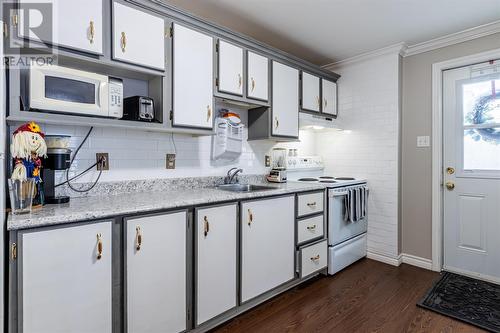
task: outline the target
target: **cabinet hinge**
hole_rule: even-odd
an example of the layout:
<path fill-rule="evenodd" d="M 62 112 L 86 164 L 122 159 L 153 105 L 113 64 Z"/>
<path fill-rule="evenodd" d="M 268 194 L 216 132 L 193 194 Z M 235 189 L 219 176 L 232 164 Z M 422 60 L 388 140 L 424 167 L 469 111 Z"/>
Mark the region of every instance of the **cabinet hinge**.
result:
<path fill-rule="evenodd" d="M 18 14 L 14 14 L 12 17 L 12 25 L 17 26 L 18 24 Z"/>
<path fill-rule="evenodd" d="M 219 52 L 219 44 L 217 41 L 215 48 L 217 53 Z"/>
<path fill-rule="evenodd" d="M 216 78 L 216 82 L 214 83 L 216 83 L 216 87 L 219 87 L 219 80 L 220 79 Z"/>
<path fill-rule="evenodd" d="M 172 39 L 173 35 L 173 26 L 170 26 L 169 31 L 169 35 Z"/>
<path fill-rule="evenodd" d="M 173 112 L 174 111 L 170 110 L 169 117 L 172 122 L 173 119 Z"/>
<path fill-rule="evenodd" d="M 12 260 L 16 260 L 17 258 L 17 245 L 16 243 L 12 243 L 11 246 L 11 256 Z"/>
<path fill-rule="evenodd" d="M 187 319 L 190 320 L 191 320 L 191 312 L 189 308 L 187 311 Z"/>
<path fill-rule="evenodd" d="M 7 38 L 9 34 L 8 29 L 8 25 L 5 21 L 3 24 L 3 35 L 6 39 Z"/>

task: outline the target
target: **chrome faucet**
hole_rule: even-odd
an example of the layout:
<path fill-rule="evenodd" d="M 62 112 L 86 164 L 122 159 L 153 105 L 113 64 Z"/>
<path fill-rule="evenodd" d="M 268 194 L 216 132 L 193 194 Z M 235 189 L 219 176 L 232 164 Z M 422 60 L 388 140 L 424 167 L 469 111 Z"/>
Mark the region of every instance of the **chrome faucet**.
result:
<path fill-rule="evenodd" d="M 243 172 L 243 169 L 235 167 L 233 168 L 231 168 L 227 173 L 226 177 L 224 178 L 224 182 L 225 184 L 229 184 L 238 183 L 238 179 L 237 175 L 242 172 Z"/>

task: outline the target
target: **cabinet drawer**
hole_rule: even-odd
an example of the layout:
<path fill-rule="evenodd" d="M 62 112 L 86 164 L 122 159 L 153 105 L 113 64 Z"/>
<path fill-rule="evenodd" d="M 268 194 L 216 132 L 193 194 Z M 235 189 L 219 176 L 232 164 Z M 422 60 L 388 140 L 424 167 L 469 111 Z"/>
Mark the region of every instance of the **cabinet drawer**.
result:
<path fill-rule="evenodd" d="M 314 217 L 301 220 L 297 221 L 297 243 L 299 244 L 307 242 L 311 240 L 316 239 L 323 236 L 324 232 L 324 215 L 320 215 Z"/>
<path fill-rule="evenodd" d="M 305 277 L 326 267 L 327 265 L 327 251 L 328 245 L 326 240 L 319 243 L 314 244 L 307 247 L 300 249 L 300 253 L 299 257 L 300 263 L 300 276 L 301 278 Z"/>
<path fill-rule="evenodd" d="M 304 194 L 298 195 L 298 217 L 309 215 L 317 213 L 323 212 L 324 200 L 324 192 L 315 192 L 317 193 Z"/>

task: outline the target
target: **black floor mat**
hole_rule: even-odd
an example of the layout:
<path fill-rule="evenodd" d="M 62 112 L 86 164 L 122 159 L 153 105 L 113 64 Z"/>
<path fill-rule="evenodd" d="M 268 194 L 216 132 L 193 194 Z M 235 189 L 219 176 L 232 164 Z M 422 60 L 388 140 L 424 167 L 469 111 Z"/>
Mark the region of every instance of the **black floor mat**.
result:
<path fill-rule="evenodd" d="M 500 333 L 500 285 L 495 284 L 451 273 L 445 272 L 422 300 L 416 305 L 468 323 L 493 332 Z"/>

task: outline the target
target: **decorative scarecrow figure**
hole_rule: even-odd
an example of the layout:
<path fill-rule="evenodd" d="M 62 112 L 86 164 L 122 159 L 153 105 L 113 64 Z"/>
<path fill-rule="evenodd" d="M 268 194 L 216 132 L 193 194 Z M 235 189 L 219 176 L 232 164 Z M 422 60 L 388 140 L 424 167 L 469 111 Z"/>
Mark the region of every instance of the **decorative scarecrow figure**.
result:
<path fill-rule="evenodd" d="M 45 135 L 41 131 L 40 126 L 34 122 L 30 122 L 21 126 L 14 132 L 11 147 L 11 154 L 14 161 L 14 167 L 11 178 L 14 180 L 25 180 L 28 178 L 33 178 L 36 185 L 33 201 L 33 205 L 45 205 L 43 185 L 41 177 L 42 158 L 46 157 L 47 147 L 44 139 Z"/>

